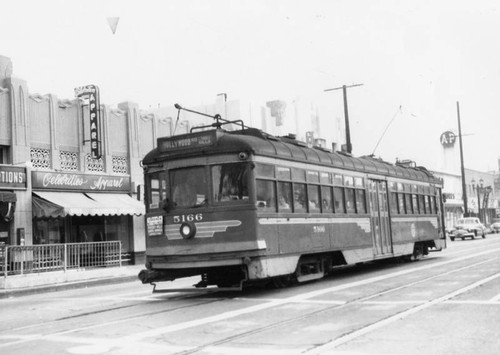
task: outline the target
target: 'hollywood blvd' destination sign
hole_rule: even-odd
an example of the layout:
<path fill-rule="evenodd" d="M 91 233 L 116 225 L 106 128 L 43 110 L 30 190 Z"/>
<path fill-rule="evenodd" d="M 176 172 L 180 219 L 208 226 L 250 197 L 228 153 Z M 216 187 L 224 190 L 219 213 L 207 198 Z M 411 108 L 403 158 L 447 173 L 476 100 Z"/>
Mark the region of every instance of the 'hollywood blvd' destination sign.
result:
<path fill-rule="evenodd" d="M 130 177 L 105 176 L 101 175 L 74 174 L 68 173 L 60 173 L 48 172 L 32 171 L 32 185 L 33 189 L 43 189 L 75 191 L 114 191 L 129 192 L 131 185 Z"/>

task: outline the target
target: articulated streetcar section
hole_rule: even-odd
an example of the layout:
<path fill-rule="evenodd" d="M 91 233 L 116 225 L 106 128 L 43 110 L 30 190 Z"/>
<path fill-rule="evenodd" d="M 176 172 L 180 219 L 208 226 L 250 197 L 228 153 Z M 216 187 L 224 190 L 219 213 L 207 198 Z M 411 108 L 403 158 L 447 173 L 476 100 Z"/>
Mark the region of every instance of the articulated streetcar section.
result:
<path fill-rule="evenodd" d="M 277 287 L 320 278 L 337 266 L 400 257 L 410 260 L 424 256 L 431 250 L 440 250 L 445 246 L 441 191 L 443 182 L 422 167 L 409 167 L 394 165 L 370 156 L 358 157 L 317 147 L 310 147 L 292 137 L 274 137 L 256 129 L 245 127 L 241 121 L 224 121 L 216 114 L 214 125 L 194 128 L 187 134 L 157 139 L 157 147 L 144 157 L 147 249 L 146 269 L 138 275 L 142 282 L 154 284 L 179 278 L 200 275 L 202 280 L 195 287 L 213 287 L 239 289 L 245 284 L 273 282 Z M 237 130 L 224 130 L 226 124 L 242 126 Z"/>

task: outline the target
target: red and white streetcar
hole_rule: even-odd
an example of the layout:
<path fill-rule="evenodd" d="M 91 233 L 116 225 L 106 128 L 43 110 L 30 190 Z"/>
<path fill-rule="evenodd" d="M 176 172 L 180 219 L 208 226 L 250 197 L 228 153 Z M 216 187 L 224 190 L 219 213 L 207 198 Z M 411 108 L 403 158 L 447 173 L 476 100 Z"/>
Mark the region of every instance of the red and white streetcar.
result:
<path fill-rule="evenodd" d="M 198 286 L 240 287 L 244 284 L 266 281 L 281 285 L 321 278 L 336 266 L 397 257 L 417 258 L 428 253 L 429 249 L 441 250 L 445 243 L 441 197 L 442 181 L 423 168 L 394 165 L 369 156 L 359 157 L 307 145 L 290 137 L 275 137 L 245 126 L 239 121 L 242 129 L 229 131 L 223 129 L 226 123 L 236 124 L 216 116 L 216 124 L 192 129 L 190 134 L 158 138 L 157 147 L 143 158 L 145 183 L 146 219 L 146 268 L 138 275 L 143 283 L 153 283 L 197 275 L 202 276 Z"/>

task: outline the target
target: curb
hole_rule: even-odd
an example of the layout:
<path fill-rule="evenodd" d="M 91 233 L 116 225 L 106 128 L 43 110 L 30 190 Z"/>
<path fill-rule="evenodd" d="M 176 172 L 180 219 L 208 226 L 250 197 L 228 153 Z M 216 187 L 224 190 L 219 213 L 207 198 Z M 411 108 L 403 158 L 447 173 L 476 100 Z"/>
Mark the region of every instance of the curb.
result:
<path fill-rule="evenodd" d="M 54 292 L 72 289 L 83 288 L 107 284 L 114 284 L 130 282 L 136 280 L 139 284 L 140 282 L 137 275 L 127 275 L 125 276 L 100 278 L 96 279 L 92 279 L 56 284 L 46 285 L 27 288 L 15 289 L 10 289 L 0 290 L 0 299 L 10 298 L 44 293 Z"/>

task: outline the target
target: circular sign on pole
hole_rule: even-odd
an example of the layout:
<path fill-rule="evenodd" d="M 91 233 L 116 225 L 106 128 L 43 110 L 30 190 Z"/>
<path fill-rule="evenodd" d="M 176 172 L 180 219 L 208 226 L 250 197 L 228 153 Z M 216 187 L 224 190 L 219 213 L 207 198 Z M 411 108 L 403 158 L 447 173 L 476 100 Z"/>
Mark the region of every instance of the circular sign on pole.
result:
<path fill-rule="evenodd" d="M 456 135 L 452 132 L 451 131 L 447 131 L 443 133 L 442 133 L 440 137 L 440 141 L 444 148 L 445 147 L 453 147 L 455 143 L 456 139 Z"/>

